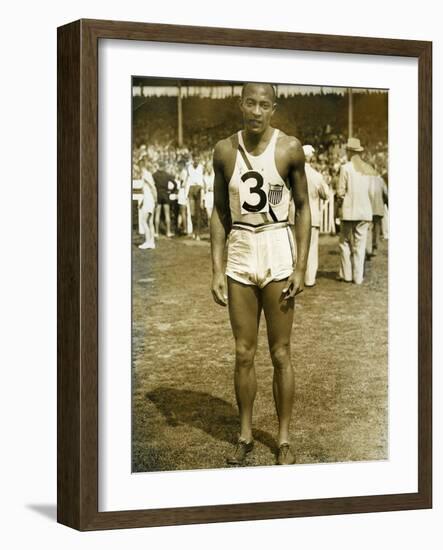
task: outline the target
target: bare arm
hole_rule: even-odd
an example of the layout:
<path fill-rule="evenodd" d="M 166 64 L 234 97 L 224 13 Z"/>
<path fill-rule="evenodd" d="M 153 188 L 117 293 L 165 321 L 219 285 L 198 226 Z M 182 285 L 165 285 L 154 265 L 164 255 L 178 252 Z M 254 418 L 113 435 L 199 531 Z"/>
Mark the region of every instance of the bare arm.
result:
<path fill-rule="evenodd" d="M 283 290 L 286 299 L 291 298 L 303 290 L 303 284 L 309 250 L 311 229 L 311 217 L 307 184 L 304 165 L 305 161 L 303 150 L 299 141 L 292 137 L 288 150 L 290 162 L 289 179 L 296 209 L 295 218 L 295 237 L 297 245 L 297 260 L 293 274 L 289 277 L 287 287 Z"/>
<path fill-rule="evenodd" d="M 212 262 L 212 286 L 211 290 L 216 303 L 223 306 L 227 305 L 226 287 L 224 269 L 224 254 L 227 236 L 230 230 L 230 226 L 231 222 L 230 217 L 228 187 L 224 173 L 223 159 L 225 146 L 222 141 L 215 146 L 213 162 L 215 178 L 214 179 L 214 207 L 210 223 L 211 250 Z"/>

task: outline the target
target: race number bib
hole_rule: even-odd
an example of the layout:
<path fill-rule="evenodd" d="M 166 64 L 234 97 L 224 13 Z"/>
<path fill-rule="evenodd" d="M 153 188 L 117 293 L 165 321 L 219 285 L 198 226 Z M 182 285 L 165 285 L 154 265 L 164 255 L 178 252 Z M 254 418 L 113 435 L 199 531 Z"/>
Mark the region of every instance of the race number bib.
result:
<path fill-rule="evenodd" d="M 241 177 L 242 182 L 239 186 L 239 193 L 241 212 L 242 214 L 255 213 L 269 213 L 268 192 L 268 184 L 264 181 L 263 177 L 259 172 L 251 170 L 243 174 Z"/>

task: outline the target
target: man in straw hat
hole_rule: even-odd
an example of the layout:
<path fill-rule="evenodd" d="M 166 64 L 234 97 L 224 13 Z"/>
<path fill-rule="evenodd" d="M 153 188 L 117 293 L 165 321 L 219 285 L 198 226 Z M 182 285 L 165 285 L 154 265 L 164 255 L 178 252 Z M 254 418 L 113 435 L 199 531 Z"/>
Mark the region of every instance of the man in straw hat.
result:
<path fill-rule="evenodd" d="M 370 195 L 371 178 L 375 175 L 375 170 L 361 159 L 360 154 L 364 149 L 357 138 L 349 138 L 346 145 L 348 162 L 343 165 L 340 172 L 339 182 L 337 188 L 337 197 L 342 203 L 341 227 L 339 244 L 340 254 L 340 263 L 339 280 L 361 284 L 363 280 L 366 242 L 369 225 L 372 220 L 372 209 Z"/>

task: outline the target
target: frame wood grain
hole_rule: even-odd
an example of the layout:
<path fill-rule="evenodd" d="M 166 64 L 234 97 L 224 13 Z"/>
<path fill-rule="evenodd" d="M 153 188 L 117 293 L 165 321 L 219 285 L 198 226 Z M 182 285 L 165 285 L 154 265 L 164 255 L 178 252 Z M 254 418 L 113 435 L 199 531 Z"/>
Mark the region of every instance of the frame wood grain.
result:
<path fill-rule="evenodd" d="M 82 531 L 91 530 L 278 518 L 430 508 L 432 504 L 432 190 L 432 42 L 309 34 L 93 20 L 80 20 L 58 28 L 58 201 L 58 402 L 58 447 L 57 454 L 58 522 Z M 418 493 L 290 501 L 109 512 L 98 512 L 98 168 L 98 39 L 118 39 L 313 51 L 415 57 L 419 67 L 419 164 L 418 168 L 419 268 L 418 435 Z"/>

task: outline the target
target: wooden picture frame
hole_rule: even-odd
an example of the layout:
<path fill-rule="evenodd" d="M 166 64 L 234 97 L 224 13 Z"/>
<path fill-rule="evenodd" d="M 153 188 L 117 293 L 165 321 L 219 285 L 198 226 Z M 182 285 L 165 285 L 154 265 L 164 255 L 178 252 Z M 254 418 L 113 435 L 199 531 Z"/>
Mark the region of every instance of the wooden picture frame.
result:
<path fill-rule="evenodd" d="M 58 475 L 58 522 L 80 530 L 90 530 L 217 522 L 430 508 L 432 504 L 432 325 L 432 42 L 359 37 L 321 35 L 94 20 L 80 20 L 58 28 L 58 383 Z M 418 58 L 418 133 L 419 137 L 418 194 L 419 239 L 418 260 L 419 331 L 418 340 L 418 492 L 410 493 L 287 501 L 106 512 L 98 511 L 98 217 L 98 43 L 100 39 L 131 40 L 344 53 Z"/>

